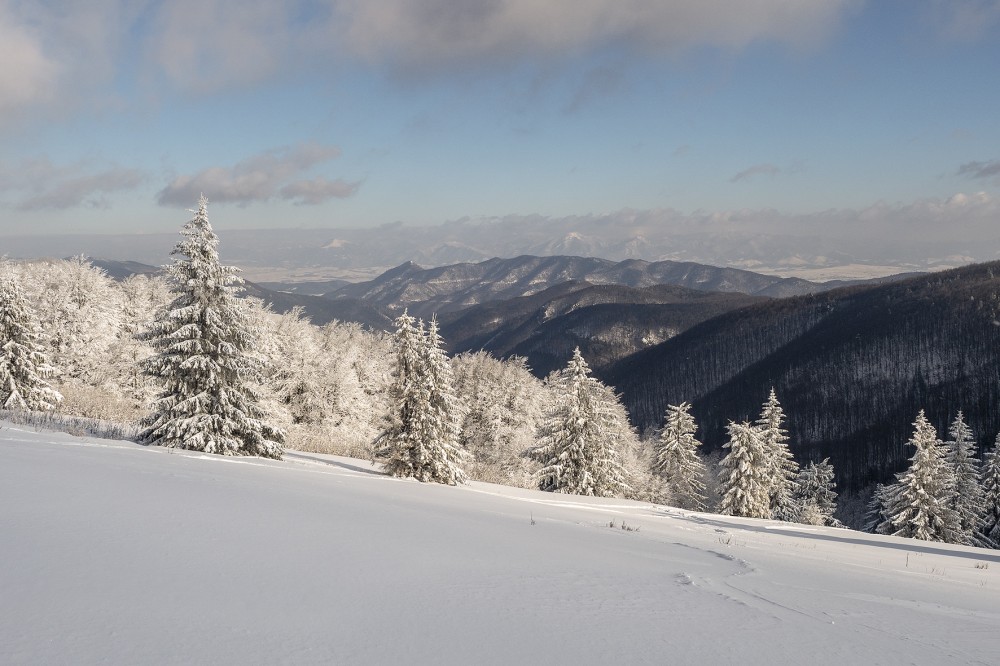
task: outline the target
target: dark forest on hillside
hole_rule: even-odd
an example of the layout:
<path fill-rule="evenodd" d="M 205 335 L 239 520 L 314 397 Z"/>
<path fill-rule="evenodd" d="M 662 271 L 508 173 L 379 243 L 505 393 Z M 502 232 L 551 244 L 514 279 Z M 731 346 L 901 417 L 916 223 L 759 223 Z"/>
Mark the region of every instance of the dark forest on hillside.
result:
<path fill-rule="evenodd" d="M 636 425 L 644 429 L 659 426 L 667 404 L 691 400 L 707 450 L 722 446 L 727 422 L 755 418 L 771 386 L 775 387 L 787 413 L 793 452 L 801 462 L 830 456 L 842 487 L 855 489 L 877 481 L 885 481 L 902 468 L 911 453 L 905 447 L 916 413 L 923 408 L 943 439 L 949 421 L 962 409 L 982 448 L 991 444 L 1000 428 L 1000 325 L 997 321 L 1000 263 L 989 263 L 915 278 L 895 284 L 845 289 L 818 295 L 773 301 L 731 312 L 699 325 L 658 346 L 637 353 L 603 373 L 603 379 L 617 387 Z"/>

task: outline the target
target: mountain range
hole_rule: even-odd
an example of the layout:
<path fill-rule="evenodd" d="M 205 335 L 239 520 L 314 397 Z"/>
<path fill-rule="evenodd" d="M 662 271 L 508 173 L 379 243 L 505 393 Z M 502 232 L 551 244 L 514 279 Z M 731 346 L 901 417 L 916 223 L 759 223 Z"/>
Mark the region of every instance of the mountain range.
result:
<path fill-rule="evenodd" d="M 391 311 L 407 309 L 416 316 L 429 317 L 433 314 L 453 311 L 488 302 L 532 295 L 550 287 L 573 281 L 586 282 L 593 285 L 615 285 L 638 288 L 660 285 L 674 285 L 696 290 L 780 297 L 819 292 L 857 283 L 840 281 L 817 283 L 798 278 L 783 278 L 739 269 L 723 268 L 688 262 L 665 261 L 651 262 L 633 259 L 617 262 L 593 257 L 524 255 L 510 259 L 494 258 L 476 263 L 463 263 L 426 269 L 409 261 L 384 273 L 373 280 L 346 285 L 325 295 L 331 299 L 356 298 Z"/>
<path fill-rule="evenodd" d="M 470 306 L 461 310 L 446 312 L 440 316 L 442 334 L 451 352 L 486 350 L 498 357 L 523 356 L 536 375 L 543 376 L 563 366 L 575 347 L 579 347 L 591 366 L 598 369 L 642 349 L 666 340 L 696 324 L 728 311 L 768 299 L 740 293 L 705 292 L 672 285 L 637 287 L 617 285 L 597 285 L 574 281 L 558 284 L 535 294 Z"/>

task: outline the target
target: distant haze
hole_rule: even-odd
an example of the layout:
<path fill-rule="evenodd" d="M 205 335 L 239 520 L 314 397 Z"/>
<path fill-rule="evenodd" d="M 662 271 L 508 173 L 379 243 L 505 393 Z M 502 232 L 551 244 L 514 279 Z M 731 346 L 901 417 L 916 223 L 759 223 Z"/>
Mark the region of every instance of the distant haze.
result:
<path fill-rule="evenodd" d="M 983 194 L 944 201 L 926 201 L 908 206 L 879 205 L 860 211 L 847 210 L 795 216 L 772 211 L 684 214 L 672 210 L 622 211 L 614 214 L 565 217 L 521 216 L 458 221 L 432 226 L 385 225 L 373 228 L 250 230 L 220 230 L 222 259 L 242 267 L 249 276 L 259 279 L 314 279 L 322 277 L 364 278 L 409 260 L 428 267 L 500 257 L 565 255 L 607 258 L 688 261 L 818 279 L 860 278 L 897 272 L 942 268 L 995 259 L 1000 255 L 999 205 Z M 26 236 L 0 238 L 0 250 L 10 258 L 63 257 L 82 254 L 96 258 L 137 261 L 157 265 L 165 263 L 179 236 L 175 233 L 149 234 Z M 239 215 L 225 207 L 212 217 L 226 221 Z"/>

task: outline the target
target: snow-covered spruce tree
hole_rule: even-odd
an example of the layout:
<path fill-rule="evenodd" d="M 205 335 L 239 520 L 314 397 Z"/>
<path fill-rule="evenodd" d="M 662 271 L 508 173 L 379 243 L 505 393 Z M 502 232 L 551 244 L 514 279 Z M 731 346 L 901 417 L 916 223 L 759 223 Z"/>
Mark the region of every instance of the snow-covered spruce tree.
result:
<path fill-rule="evenodd" d="M 466 476 L 458 463 L 465 457 L 459 445 L 459 437 L 462 418 L 461 405 L 454 393 L 452 369 L 441 338 L 436 318 L 432 318 L 425 337 L 422 352 L 422 364 L 427 373 L 429 410 L 426 416 L 427 430 L 430 437 L 426 457 L 422 462 L 422 472 L 416 477 L 420 480 L 451 484 L 466 482 Z"/>
<path fill-rule="evenodd" d="M 387 458 L 384 467 L 389 474 L 399 477 L 412 477 L 425 482 L 435 482 L 453 485 L 466 481 L 466 476 L 458 464 L 463 454 L 458 445 L 460 417 L 458 403 L 452 392 L 450 363 L 443 349 L 436 322 L 432 321 L 426 333 L 421 322 L 417 322 L 405 312 L 396 321 L 397 369 L 393 394 L 394 402 L 389 428 L 381 435 L 382 452 Z"/>
<path fill-rule="evenodd" d="M 423 336 L 422 323 L 418 328 L 417 321 L 405 311 L 396 319 L 394 336 L 396 360 L 394 375 L 395 381 L 391 389 L 392 405 L 388 416 L 389 424 L 377 440 L 374 456 L 385 458 L 384 470 L 393 476 L 406 477 L 415 476 L 415 450 L 422 436 L 422 415 L 426 407 L 425 389 L 422 384 L 420 364 L 421 348 Z"/>
<path fill-rule="evenodd" d="M 897 475 L 897 482 L 885 488 L 882 509 L 885 519 L 876 528 L 876 533 L 933 541 L 956 543 L 962 540 L 958 515 L 951 506 L 954 486 L 954 477 L 946 459 L 946 448 L 938 438 L 934 426 L 930 424 L 921 409 L 914 423 L 914 432 L 908 443 L 916 449 L 908 469 Z"/>
<path fill-rule="evenodd" d="M 196 214 L 182 229 L 183 238 L 171 253 L 176 258 L 168 270 L 176 296 L 163 318 L 155 322 L 146 336 L 157 352 L 144 363 L 144 370 L 161 381 L 163 389 L 144 425 L 141 440 L 146 443 L 226 455 L 249 455 L 281 459 L 283 432 L 268 423 L 255 385 L 261 381 L 265 362 L 255 351 L 258 333 L 246 304 L 235 296 L 241 282 L 235 267 L 221 266 L 217 250 L 218 240 L 208 220 L 206 199 L 202 196 Z"/>
<path fill-rule="evenodd" d="M 879 526 L 887 520 L 885 509 L 888 501 L 888 497 L 891 486 L 881 484 L 877 484 L 867 505 L 865 514 L 864 523 L 862 530 L 869 533 L 878 533 Z"/>
<path fill-rule="evenodd" d="M 626 472 L 621 463 L 620 454 L 616 446 L 620 429 L 614 403 L 609 402 L 615 395 L 590 374 L 590 370 L 577 347 L 566 368 L 553 376 L 552 381 L 557 394 L 556 405 L 544 418 L 540 433 L 541 444 L 532 451 L 532 456 L 544 465 L 535 475 L 541 490 L 573 494 L 609 497 L 623 494 L 629 489 Z"/>
<path fill-rule="evenodd" d="M 956 512 L 959 522 L 960 542 L 970 545 L 979 545 L 978 532 L 983 519 L 983 490 L 980 484 L 980 460 L 975 456 L 976 443 L 974 435 L 970 427 L 965 423 L 963 415 L 960 410 L 950 427 L 946 458 L 954 479 L 954 484 L 951 507 Z"/>
<path fill-rule="evenodd" d="M 980 526 L 980 539 L 984 544 L 996 548 L 1000 548 L 1000 434 L 998 434 L 993 449 L 984 456 L 984 463 L 981 476 L 983 495 L 983 521 Z"/>
<path fill-rule="evenodd" d="M 832 517 L 836 509 L 836 498 L 834 468 L 827 457 L 819 463 L 811 462 L 800 470 L 796 482 L 796 500 L 800 507 L 800 515 L 797 522 L 831 526 L 840 524 Z"/>
<path fill-rule="evenodd" d="M 680 405 L 668 405 L 664 427 L 656 440 L 653 469 L 667 480 L 668 486 L 675 501 L 682 508 L 701 511 L 705 509 L 705 484 L 703 480 L 706 473 L 706 467 L 696 452 L 701 443 L 694 437 L 697 426 L 690 412 L 691 404 L 684 402 Z"/>
<path fill-rule="evenodd" d="M 722 495 L 720 506 L 720 514 L 757 518 L 771 518 L 771 513 L 769 467 L 770 457 L 758 428 L 751 424 L 730 422 L 727 428 L 731 440 L 722 446 L 730 450 L 720 463 L 720 491 Z"/>
<path fill-rule="evenodd" d="M 767 400 L 763 405 L 761 414 L 756 423 L 764 449 L 766 457 L 768 492 L 771 517 L 778 520 L 791 521 L 798 520 L 800 509 L 795 500 L 795 482 L 800 469 L 788 447 L 789 436 L 783 426 L 785 417 L 773 386 Z"/>
<path fill-rule="evenodd" d="M 24 296 L 16 277 L 3 274 L 0 278 L 0 408 L 11 410 L 50 410 L 62 400 L 62 396 L 48 385 L 46 379 L 55 372 L 49 364 L 40 341 L 40 328 L 35 315 Z"/>

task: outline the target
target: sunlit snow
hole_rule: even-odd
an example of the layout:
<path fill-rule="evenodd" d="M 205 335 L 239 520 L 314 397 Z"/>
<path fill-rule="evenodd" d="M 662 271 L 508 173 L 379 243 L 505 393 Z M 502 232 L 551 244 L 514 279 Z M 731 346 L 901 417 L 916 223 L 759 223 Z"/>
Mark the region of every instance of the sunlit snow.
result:
<path fill-rule="evenodd" d="M 0 664 L 306 663 L 857 664 L 995 664 L 1000 654 L 1000 552 L 870 535 L 851 531 L 693 513 L 637 502 L 557 495 L 478 483 L 450 487 L 386 477 L 365 461 L 289 452 L 284 461 L 221 457 L 50 433 L 0 422 Z"/>

